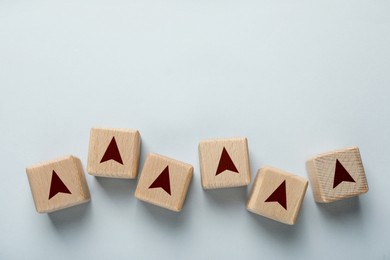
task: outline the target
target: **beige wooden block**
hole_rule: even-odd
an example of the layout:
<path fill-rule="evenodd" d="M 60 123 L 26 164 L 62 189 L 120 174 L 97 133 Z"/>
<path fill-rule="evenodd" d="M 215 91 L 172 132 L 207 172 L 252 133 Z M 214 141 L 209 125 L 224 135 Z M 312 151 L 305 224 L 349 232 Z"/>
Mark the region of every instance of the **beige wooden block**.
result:
<path fill-rule="evenodd" d="M 135 193 L 135 197 L 143 201 L 178 212 L 182 209 L 193 174 L 193 166 L 179 161 L 156 154 L 149 154 L 145 162 Z"/>
<path fill-rule="evenodd" d="M 258 172 L 247 202 L 247 209 L 252 212 L 280 222 L 291 225 L 295 224 L 308 184 L 306 179 L 272 167 L 263 167 Z"/>
<path fill-rule="evenodd" d="M 89 191 L 80 160 L 73 156 L 68 156 L 37 164 L 27 168 L 26 170 L 36 209 L 40 213 L 48 213 L 73 206 L 87 202 L 90 200 L 90 195 Z"/>
<path fill-rule="evenodd" d="M 245 186 L 249 184 L 251 179 L 249 161 L 247 140 L 244 136 L 240 138 L 221 139 L 202 141 L 199 144 L 199 156 L 201 172 L 201 181 L 203 189 L 208 189 L 223 188 Z"/>
<path fill-rule="evenodd" d="M 311 186 L 314 196 L 316 202 L 323 203 L 327 203 L 359 195 L 368 192 L 368 185 L 359 150 L 356 146 L 319 155 L 307 161 L 306 166 Z"/>
<path fill-rule="evenodd" d="M 99 128 L 92 128 L 90 132 L 90 137 L 87 169 L 88 173 L 95 176 L 129 179 L 133 179 L 137 177 L 138 166 L 140 151 L 140 144 L 141 140 L 139 132 L 137 130 L 125 129 Z"/>

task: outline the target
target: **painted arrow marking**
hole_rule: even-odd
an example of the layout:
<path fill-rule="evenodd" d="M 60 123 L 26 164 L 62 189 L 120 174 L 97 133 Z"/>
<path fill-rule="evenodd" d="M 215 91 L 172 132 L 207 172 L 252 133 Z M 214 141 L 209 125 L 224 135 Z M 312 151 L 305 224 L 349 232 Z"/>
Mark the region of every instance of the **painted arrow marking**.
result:
<path fill-rule="evenodd" d="M 57 194 L 59 193 L 63 193 L 72 194 L 63 182 L 59 177 L 55 171 L 53 169 L 52 174 L 52 176 L 50 189 L 49 196 L 49 200 Z"/>
<path fill-rule="evenodd" d="M 284 180 L 279 186 L 265 201 L 266 202 L 278 202 L 281 206 L 287 210 L 286 190 L 286 181 Z"/>
<path fill-rule="evenodd" d="M 170 195 L 171 195 L 170 181 L 169 172 L 169 168 L 167 165 L 166 167 L 154 181 L 149 187 L 149 189 L 156 188 L 161 188 Z"/>
<path fill-rule="evenodd" d="M 216 176 L 227 170 L 237 173 L 239 173 L 230 156 L 225 148 L 224 146 L 221 155 L 217 169 L 215 176 Z"/>
<path fill-rule="evenodd" d="M 114 136 L 107 148 L 105 153 L 102 158 L 100 162 L 101 163 L 111 160 L 113 160 L 123 165 L 123 163 L 118 147 Z"/>
<path fill-rule="evenodd" d="M 342 164 L 336 159 L 335 175 L 334 176 L 333 189 L 337 187 L 340 183 L 344 181 L 347 182 L 355 182 L 355 181 Z"/>

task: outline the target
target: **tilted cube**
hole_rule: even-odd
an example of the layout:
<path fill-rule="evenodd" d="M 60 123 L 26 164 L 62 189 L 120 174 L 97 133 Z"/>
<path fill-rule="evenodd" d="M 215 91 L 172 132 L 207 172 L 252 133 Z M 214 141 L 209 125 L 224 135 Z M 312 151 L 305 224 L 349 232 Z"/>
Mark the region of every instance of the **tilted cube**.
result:
<path fill-rule="evenodd" d="M 173 159 L 156 154 L 149 154 L 144 164 L 142 172 L 135 193 L 135 197 L 143 201 L 174 211 L 178 212 L 182 209 L 193 174 L 193 166 Z"/>
<path fill-rule="evenodd" d="M 40 213 L 49 213 L 90 201 L 90 195 L 89 191 L 80 160 L 73 156 L 67 156 L 65 157 L 49 161 L 34 165 L 26 169 L 27 174 L 36 209 Z"/>
<path fill-rule="evenodd" d="M 357 147 L 352 147 L 319 155 L 307 161 L 306 165 L 312 190 L 314 195 L 315 201 L 321 203 L 327 203 L 339 200 L 356 196 L 368 192 L 368 185 L 359 150 Z"/>
<path fill-rule="evenodd" d="M 308 185 L 308 181 L 304 178 L 272 167 L 263 167 L 258 172 L 247 202 L 247 209 L 252 212 L 280 222 L 291 225 L 295 224 Z"/>

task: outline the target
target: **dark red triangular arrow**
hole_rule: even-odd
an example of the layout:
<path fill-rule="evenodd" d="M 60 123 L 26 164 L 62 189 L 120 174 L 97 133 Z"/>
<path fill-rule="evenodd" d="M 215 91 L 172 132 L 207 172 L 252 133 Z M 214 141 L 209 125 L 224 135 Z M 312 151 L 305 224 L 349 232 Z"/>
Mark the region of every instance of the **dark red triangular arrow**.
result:
<path fill-rule="evenodd" d="M 118 147 L 114 136 L 111 141 L 106 150 L 106 151 L 101 160 L 100 163 L 102 163 L 109 160 L 113 160 L 123 165 L 123 163 Z"/>
<path fill-rule="evenodd" d="M 226 170 L 228 170 L 234 172 L 239 173 L 237 169 L 227 151 L 224 146 L 222 151 L 220 159 L 217 170 L 215 176 L 216 176 L 225 171 Z"/>
<path fill-rule="evenodd" d="M 166 191 L 170 196 L 171 194 L 170 182 L 169 173 L 169 168 L 167 165 L 166 167 L 161 173 L 149 187 L 149 189 L 154 188 L 161 188 Z"/>
<path fill-rule="evenodd" d="M 284 180 L 280 185 L 265 201 L 266 202 L 278 202 L 281 206 L 287 210 L 286 190 L 286 181 Z"/>
<path fill-rule="evenodd" d="M 340 183 L 344 181 L 349 182 L 356 182 L 340 162 L 336 158 L 336 163 L 334 179 L 333 188 L 336 188 Z"/>
<path fill-rule="evenodd" d="M 53 170 L 52 172 L 52 176 L 50 189 L 49 196 L 49 200 L 53 197 L 58 193 L 63 193 L 72 194 L 63 182 L 59 177 L 55 171 Z"/>

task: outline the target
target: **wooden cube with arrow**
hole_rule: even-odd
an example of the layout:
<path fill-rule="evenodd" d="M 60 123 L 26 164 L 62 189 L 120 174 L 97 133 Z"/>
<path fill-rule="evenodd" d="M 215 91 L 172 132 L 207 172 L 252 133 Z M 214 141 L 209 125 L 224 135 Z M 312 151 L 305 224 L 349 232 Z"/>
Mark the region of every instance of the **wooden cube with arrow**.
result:
<path fill-rule="evenodd" d="M 140 144 L 141 140 L 139 132 L 137 130 L 127 129 L 101 128 L 92 128 L 90 132 L 90 137 L 87 169 L 88 173 L 95 176 L 116 178 L 133 179 L 137 177 L 138 166 L 140 150 Z"/>
<path fill-rule="evenodd" d="M 258 172 L 247 202 L 247 209 L 252 212 L 277 221 L 287 224 L 292 225 L 296 223 L 297 217 L 309 182 L 305 178 L 271 167 L 263 167 Z"/>
<path fill-rule="evenodd" d="M 26 170 L 36 209 L 40 213 L 48 213 L 90 201 L 90 195 L 89 191 L 80 160 L 73 156 L 67 156 L 61 158 L 37 164 L 27 168 Z"/>
<path fill-rule="evenodd" d="M 247 186 L 250 182 L 251 178 L 249 160 L 247 139 L 244 136 L 239 138 L 217 139 L 202 141 L 199 144 L 199 156 L 201 172 L 201 179 L 202 187 L 205 189 L 228 188 L 233 187 Z"/>
<path fill-rule="evenodd" d="M 135 193 L 135 197 L 143 201 L 174 211 L 178 212 L 182 209 L 193 174 L 193 166 L 167 157 L 156 154 L 149 154 L 146 159 Z"/>
<path fill-rule="evenodd" d="M 356 146 L 319 155 L 307 161 L 306 166 L 314 196 L 316 202 L 323 203 L 327 203 L 339 200 L 356 196 L 368 192 L 368 186 L 364 169 L 359 150 Z"/>

